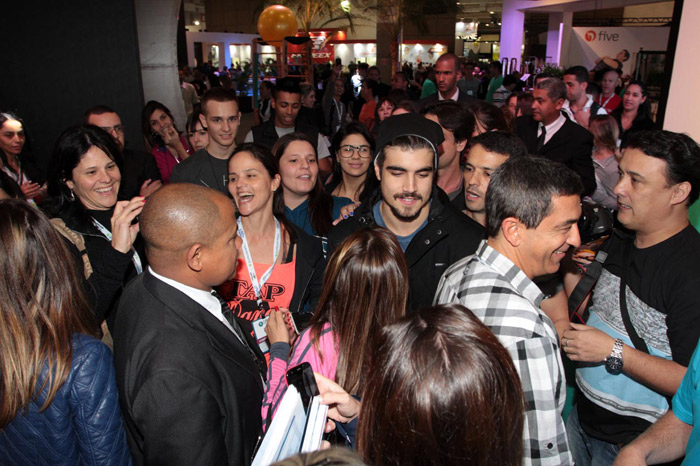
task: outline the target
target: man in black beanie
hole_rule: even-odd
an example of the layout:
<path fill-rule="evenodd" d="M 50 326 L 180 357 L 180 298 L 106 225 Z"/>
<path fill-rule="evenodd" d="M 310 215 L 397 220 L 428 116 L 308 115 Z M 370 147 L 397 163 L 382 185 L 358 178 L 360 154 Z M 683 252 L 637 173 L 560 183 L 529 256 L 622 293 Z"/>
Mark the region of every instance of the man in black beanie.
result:
<path fill-rule="evenodd" d="M 338 224 L 329 234 L 329 245 L 332 250 L 352 232 L 365 227 L 384 227 L 394 233 L 405 254 L 409 268 L 409 310 L 431 305 L 439 281 L 444 271 L 455 261 L 474 253 L 483 236 L 483 230 L 463 214 L 450 205 L 450 201 L 446 194 L 435 185 L 438 149 L 444 138 L 442 128 L 437 123 L 415 114 L 404 114 L 391 117 L 384 122 L 378 136 L 374 167 L 380 186 L 367 203 L 359 207 L 352 217 Z"/>

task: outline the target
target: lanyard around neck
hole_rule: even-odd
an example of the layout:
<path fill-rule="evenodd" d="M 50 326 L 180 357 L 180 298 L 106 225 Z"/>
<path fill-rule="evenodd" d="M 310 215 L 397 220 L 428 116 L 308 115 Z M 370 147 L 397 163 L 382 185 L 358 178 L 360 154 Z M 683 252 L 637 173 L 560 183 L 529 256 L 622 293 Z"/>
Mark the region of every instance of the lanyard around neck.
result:
<path fill-rule="evenodd" d="M 258 281 L 248 243 L 243 227 L 241 218 L 237 218 L 238 234 L 241 238 L 242 242 L 242 248 L 252 286 L 255 293 L 258 307 L 262 307 L 262 287 L 270 277 L 278 259 L 281 247 L 281 227 L 279 222 L 275 217 L 275 232 L 273 256 L 273 260 L 271 265 Z"/>
<path fill-rule="evenodd" d="M 137 274 L 141 274 L 143 270 L 142 261 L 141 263 L 140 257 L 134 247 L 132 245 L 131 249 L 132 253 L 133 253 L 131 259 L 137 272 Z M 98 221 L 93 218 L 93 223 L 104 236 L 107 240 L 111 242 L 113 237 L 111 232 Z"/>

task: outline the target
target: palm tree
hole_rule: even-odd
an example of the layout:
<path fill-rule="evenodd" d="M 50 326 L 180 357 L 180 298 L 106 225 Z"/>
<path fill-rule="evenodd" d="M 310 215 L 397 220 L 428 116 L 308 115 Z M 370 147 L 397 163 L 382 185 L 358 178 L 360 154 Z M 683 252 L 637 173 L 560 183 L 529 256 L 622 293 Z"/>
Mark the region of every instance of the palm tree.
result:
<path fill-rule="evenodd" d="M 404 25 L 408 23 L 413 24 L 420 32 L 425 32 L 427 28 L 426 15 L 433 13 L 456 13 L 456 5 L 454 1 L 444 0 L 377 0 L 376 6 L 372 7 L 376 12 L 377 20 L 377 27 L 391 42 L 391 75 L 400 69 L 399 56 L 399 50 L 402 39 Z"/>

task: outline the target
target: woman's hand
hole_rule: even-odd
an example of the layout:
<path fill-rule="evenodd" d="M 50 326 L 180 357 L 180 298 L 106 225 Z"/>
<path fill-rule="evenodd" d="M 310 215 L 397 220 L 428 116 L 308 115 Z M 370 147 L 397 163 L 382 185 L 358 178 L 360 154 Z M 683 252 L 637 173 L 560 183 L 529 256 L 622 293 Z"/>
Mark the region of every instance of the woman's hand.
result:
<path fill-rule="evenodd" d="M 142 197 L 148 197 L 163 186 L 161 180 L 154 180 L 148 179 L 141 185 L 139 195 Z"/>
<path fill-rule="evenodd" d="M 314 372 L 315 379 L 320 393 L 322 403 L 329 406 L 328 415 L 329 420 L 326 425 L 325 432 L 330 432 L 335 428 L 335 424 L 330 419 L 343 423 L 349 422 L 358 416 L 361 406 L 360 402 L 351 396 L 341 387 L 336 383 L 316 372 Z"/>
<path fill-rule="evenodd" d="M 111 220 L 112 232 L 112 239 L 111 243 L 113 248 L 125 254 L 130 251 L 139 231 L 139 223 L 132 224 L 133 220 L 140 214 L 146 201 L 144 197 L 138 196 L 129 201 L 120 201 L 116 203 Z"/>
<path fill-rule="evenodd" d="M 22 183 L 20 187 L 23 194 L 26 199 L 31 199 L 37 197 L 41 194 L 42 187 L 37 183 L 29 181 L 29 182 Z"/>
<path fill-rule="evenodd" d="M 332 222 L 332 225 L 335 226 L 343 220 L 348 218 L 354 216 L 354 210 L 358 208 L 362 203 L 358 202 L 354 204 L 349 204 L 342 207 L 340 211 L 339 217 Z"/>
<path fill-rule="evenodd" d="M 266 327 L 265 329 L 270 346 L 275 343 L 282 342 L 290 344 L 292 340 L 284 314 L 289 315 L 288 310 L 275 307 L 270 312 Z"/>

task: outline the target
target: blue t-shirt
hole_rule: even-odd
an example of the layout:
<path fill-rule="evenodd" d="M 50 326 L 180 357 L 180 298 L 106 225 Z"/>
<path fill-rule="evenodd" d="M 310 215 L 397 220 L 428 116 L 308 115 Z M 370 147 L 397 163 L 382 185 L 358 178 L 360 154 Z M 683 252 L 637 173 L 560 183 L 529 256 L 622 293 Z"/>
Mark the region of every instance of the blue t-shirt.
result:
<path fill-rule="evenodd" d="M 427 219 L 413 232 L 409 235 L 405 236 L 399 236 L 394 234 L 397 239 L 403 252 L 405 252 L 409 245 L 412 240 L 418 232 L 426 226 L 428 219 Z M 387 228 L 382 216 L 380 207 L 381 201 L 378 201 L 373 207 L 373 212 L 376 224 L 382 227 Z"/>
<path fill-rule="evenodd" d="M 678 419 L 687 424 L 693 426 L 686 448 L 686 457 L 681 466 L 687 466 L 700 464 L 700 428 L 694 424 L 694 413 L 700 414 L 700 345 L 695 349 L 686 373 L 678 390 L 672 400 L 673 412 Z"/>

